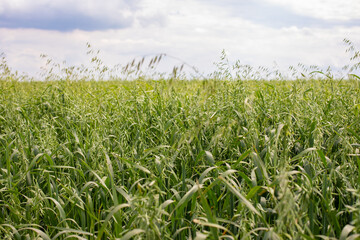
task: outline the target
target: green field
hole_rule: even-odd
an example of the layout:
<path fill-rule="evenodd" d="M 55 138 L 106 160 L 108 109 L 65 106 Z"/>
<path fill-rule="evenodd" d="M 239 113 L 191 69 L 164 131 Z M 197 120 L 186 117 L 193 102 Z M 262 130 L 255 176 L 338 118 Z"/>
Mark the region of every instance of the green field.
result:
<path fill-rule="evenodd" d="M 2 79 L 0 83 L 0 239 L 216 239 L 360 239 L 360 80 L 234 81 L 219 80 L 72 81 L 25 82 Z"/>

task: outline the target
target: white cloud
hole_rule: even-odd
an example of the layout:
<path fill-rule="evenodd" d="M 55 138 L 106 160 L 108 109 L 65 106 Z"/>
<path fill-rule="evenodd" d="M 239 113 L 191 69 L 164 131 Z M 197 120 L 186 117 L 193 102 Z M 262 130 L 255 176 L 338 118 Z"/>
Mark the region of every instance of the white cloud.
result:
<path fill-rule="evenodd" d="M 359 20 L 360 18 L 359 11 L 360 13 L 360 1 L 356 0 L 348 0 L 344 1 L 334 0 L 303 0 L 299 1 L 295 0 L 264 0 L 272 4 L 276 4 L 290 9 L 296 13 L 301 15 L 313 17 L 326 20 L 337 21 L 342 21 Z"/>
<path fill-rule="evenodd" d="M 91 30 L 130 27 L 133 23 L 135 15 L 138 9 L 139 0 L 120 0 L 106 0 L 102 1 L 96 0 L 79 1 L 65 0 L 36 0 L 32 1 L 16 0 L 4 0 L 0 2 L 0 27 L 15 28 L 35 28 L 52 30 L 67 31 L 76 29 Z"/>
<path fill-rule="evenodd" d="M 8 57 L 10 65 L 16 69 L 33 73 L 43 64 L 39 57 L 40 53 L 45 53 L 59 62 L 66 60 L 71 64 L 79 65 L 88 62 L 85 43 L 90 42 L 94 47 L 101 50 L 101 55 L 107 65 L 125 64 L 134 57 L 154 53 L 166 53 L 180 58 L 206 72 L 214 71 L 213 61 L 218 61 L 221 50 L 226 49 L 232 62 L 238 59 L 245 64 L 271 66 L 274 61 L 284 67 L 301 62 L 308 65 L 312 65 L 341 67 L 346 64 L 349 58 L 342 43 L 342 38 L 348 38 L 356 43 L 360 43 L 360 26 L 346 27 L 339 26 L 330 28 L 301 28 L 297 27 L 281 28 L 272 28 L 229 14 L 228 9 L 198 1 L 154 1 L 146 0 L 138 3 L 136 12 L 134 14 L 136 24 L 129 28 L 97 31 L 83 31 L 79 30 L 68 32 L 28 29 L 0 29 L 0 35 L 5 37 L 0 38 L 0 52 L 4 51 Z M 170 68 L 177 62 L 165 60 L 164 64 L 168 64 Z"/>
<path fill-rule="evenodd" d="M 135 9 L 139 1 L 137 0 L 130 1 L 128 0 L 106 0 L 102 1 L 94 0 L 79 1 L 67 0 L 35 0 L 31 1 L 25 0 L 2 0 L 0 3 L 0 9 L 12 11 L 17 11 L 29 12 L 39 8 L 46 9 L 57 9 L 70 10 L 74 9 L 79 12 L 94 15 L 98 14 L 105 15 L 116 13 L 119 9 L 128 10 Z"/>

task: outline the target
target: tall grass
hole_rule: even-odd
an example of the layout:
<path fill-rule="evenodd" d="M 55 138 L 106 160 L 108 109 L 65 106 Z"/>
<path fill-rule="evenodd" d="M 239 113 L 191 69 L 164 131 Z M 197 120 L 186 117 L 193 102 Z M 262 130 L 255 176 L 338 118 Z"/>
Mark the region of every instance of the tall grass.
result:
<path fill-rule="evenodd" d="M 23 82 L 2 79 L 0 86 L 0 238 L 7 239 L 242 239 L 354 239 L 360 238 L 360 154 L 360 82 L 355 80 L 235 81 L 210 80 L 178 81 L 73 81 Z"/>
<path fill-rule="evenodd" d="M 70 67 L 56 63 L 45 55 L 46 64 L 41 75 L 45 81 L 35 81 L 29 77 L 12 71 L 2 54 L 0 64 L 0 239 L 356 239 L 360 238 L 360 110 L 359 53 L 351 41 L 344 39 L 352 58 L 350 64 L 344 67 L 348 77 L 338 77 L 329 68 L 324 70 L 318 67 L 299 65 L 286 74 L 274 69 L 244 65 L 239 62 L 231 64 L 223 50 L 216 72 L 205 78 L 198 70 L 183 62 L 168 75 L 152 72 L 161 60 L 171 56 L 160 54 L 149 60 L 145 58 L 137 59 L 122 67 L 108 68 L 99 57 L 97 52 L 88 44 L 91 66 Z M 190 68 L 199 80 L 185 81 L 184 67 Z"/>

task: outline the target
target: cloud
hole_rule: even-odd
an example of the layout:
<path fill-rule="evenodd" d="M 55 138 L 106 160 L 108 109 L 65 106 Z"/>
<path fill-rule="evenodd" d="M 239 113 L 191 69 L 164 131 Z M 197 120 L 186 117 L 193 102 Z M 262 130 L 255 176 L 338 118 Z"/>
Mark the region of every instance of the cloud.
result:
<path fill-rule="evenodd" d="M 114 28 L 100 29 L 96 31 L 75 30 L 71 31 L 60 31 L 32 29 L 20 29 L 0 28 L 0 52 L 6 52 L 10 64 L 13 68 L 32 73 L 36 72 L 45 63 L 38 57 L 43 52 L 59 62 L 66 60 L 71 65 L 79 65 L 89 63 L 86 54 L 86 42 L 90 42 L 95 48 L 101 50 L 101 56 L 107 65 L 125 64 L 136 56 L 141 56 L 149 54 L 166 53 L 177 57 L 207 73 L 212 72 L 214 68 L 213 62 L 218 61 L 222 48 L 228 51 L 230 61 L 240 60 L 245 64 L 271 66 L 275 60 L 280 66 L 286 67 L 301 62 L 308 65 L 312 65 L 341 67 L 348 62 L 349 57 L 345 52 L 345 47 L 342 42 L 342 38 L 350 38 L 355 44 L 360 43 L 360 25 L 335 24 L 324 27 L 326 23 L 336 20 L 315 19 L 299 13 L 294 13 L 288 7 L 275 5 L 275 9 L 281 9 L 284 20 L 279 16 L 278 23 L 267 23 L 276 18 L 276 12 L 272 12 L 272 4 L 262 5 L 263 9 L 257 9 L 255 3 L 260 4 L 263 0 L 256 0 L 251 4 L 247 1 L 224 0 L 224 6 L 214 0 L 187 0 L 179 1 L 144 0 L 134 3 L 122 2 L 125 10 L 121 10 L 123 19 L 129 18 L 130 27 Z M 94 5 L 89 4 L 80 9 L 80 5 L 74 5 L 74 12 L 78 12 L 86 16 L 97 18 L 102 15 L 93 9 L 108 9 L 106 13 L 110 16 L 114 15 L 120 8 L 111 8 L 111 0 L 102 6 L 97 5 L 96 1 L 88 1 Z M 56 4 L 48 9 L 64 9 L 59 1 L 44 1 L 39 5 Z M 164 64 L 171 68 L 174 64 L 165 58 Z M 40 9 L 38 5 L 33 9 Z M 288 13 L 292 17 L 285 17 Z"/>
<path fill-rule="evenodd" d="M 251 1 L 239 0 L 225 0 L 221 1 L 209 0 L 187 0 L 179 1 L 169 0 L 165 1 L 157 0 L 90 0 L 84 1 L 62 0 L 1 0 L 0 5 L 0 27 L 7 28 L 34 28 L 47 30 L 70 31 L 77 29 L 89 31 L 100 30 L 129 28 L 139 24 L 145 27 L 153 25 L 164 27 L 173 16 L 180 16 L 184 18 L 192 18 L 199 22 L 208 20 L 216 16 L 222 15 L 221 21 L 231 18 L 238 18 L 258 24 L 274 28 L 281 28 L 294 26 L 302 28 L 309 27 L 330 28 L 341 25 L 347 27 L 360 25 L 358 14 L 360 10 L 360 2 L 356 0 L 341 2 L 333 0 L 312 0 L 296 1 L 274 0 L 255 0 Z M 199 19 L 204 13 L 208 18 Z"/>
<path fill-rule="evenodd" d="M 264 0 L 269 3 L 276 5 L 281 6 L 294 12 L 300 15 L 330 21 L 340 21 L 345 22 L 356 21 L 359 25 L 360 16 L 359 18 L 360 5 L 360 1 L 356 0 L 339 1 L 337 0 L 305 0 L 299 1 L 277 0 Z"/>
<path fill-rule="evenodd" d="M 274 28 L 280 28 L 296 26 L 300 28 L 307 27 L 329 28 L 340 25 L 345 26 L 359 26 L 360 24 L 359 18 L 350 18 L 345 21 L 341 20 L 338 18 L 331 18 L 334 16 L 320 17 L 315 14 L 309 14 L 308 5 L 303 4 L 303 1 L 293 1 L 271 0 L 255 0 L 251 1 L 237 0 L 224 0 L 220 2 L 213 0 L 197 0 L 205 4 L 210 4 L 215 6 L 219 9 L 226 9 L 227 13 L 229 17 L 241 18 L 255 23 Z M 328 9 L 330 15 L 332 10 L 336 11 L 336 6 L 326 6 L 322 8 Z M 311 6 L 315 6 L 322 0 L 313 0 L 314 4 L 310 4 Z M 343 8 L 346 10 L 351 10 L 349 8 Z"/>
<path fill-rule="evenodd" d="M 68 31 L 76 29 L 89 30 L 87 31 L 122 28 L 129 27 L 133 24 L 139 1 L 121 0 L 123 1 L 110 0 L 98 1 L 94 0 L 82 1 L 73 1 L 65 0 L 61 1 L 57 0 L 38 0 L 32 1 L 14 0 L 3 0 L 0 4 L 0 27 L 7 28 L 33 28 L 49 30 Z"/>
<path fill-rule="evenodd" d="M 121 18 L 116 21 L 111 21 L 82 14 L 74 12 L 61 12 L 59 11 L 55 14 L 44 14 L 44 12 L 39 11 L 24 15 L 10 14 L 0 16 L 0 27 L 9 28 L 32 28 L 48 30 L 70 31 L 76 29 L 80 29 L 89 31 L 96 30 L 129 27 L 132 23 L 132 19 L 128 18 Z"/>
<path fill-rule="evenodd" d="M 90 63 L 86 53 L 85 43 L 89 42 L 97 49 L 101 50 L 101 57 L 107 65 L 112 66 L 119 63 L 124 65 L 135 57 L 149 54 L 164 53 L 183 59 L 189 64 L 194 66 L 207 73 L 212 72 L 214 68 L 213 62 L 218 61 L 221 50 L 226 49 L 229 54 L 230 61 L 240 60 L 244 64 L 271 66 L 275 60 L 282 68 L 291 65 L 295 65 L 300 62 L 308 65 L 312 65 L 341 67 L 348 62 L 349 57 L 345 52 L 345 47 L 342 43 L 342 39 L 347 37 L 356 43 L 360 42 L 360 27 L 347 28 L 317 29 L 291 27 L 291 28 L 276 29 L 263 26 L 237 19 L 228 19 L 217 25 L 213 24 L 219 20 L 215 18 L 209 23 L 195 23 L 190 19 L 178 18 L 170 18 L 172 24 L 161 28 L 154 25 L 146 27 L 140 26 L 133 28 L 90 32 L 82 31 L 63 32 L 31 29 L 26 30 L 14 29 L 0 29 L 0 36 L 6 36 L 0 40 L 0 52 L 4 51 L 7 55 L 11 66 L 22 71 L 33 73 L 39 70 L 45 63 L 38 57 L 42 53 L 47 54 L 58 62 L 65 60 L 71 65 L 78 65 Z M 163 60 L 169 69 L 179 62 L 169 62 L 167 58 Z"/>

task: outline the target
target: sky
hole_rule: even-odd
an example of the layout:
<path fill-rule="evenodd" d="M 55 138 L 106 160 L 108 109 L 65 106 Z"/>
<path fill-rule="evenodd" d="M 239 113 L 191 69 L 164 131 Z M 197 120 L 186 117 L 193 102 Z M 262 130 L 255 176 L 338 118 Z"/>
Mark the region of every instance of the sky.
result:
<path fill-rule="evenodd" d="M 339 1 L 335 0 L 224 0 L 220 1 L 210 0 L 89 0 L 0 0 L 0 52 L 5 54 L 9 65 L 14 69 L 32 74 L 39 72 L 45 61 L 39 55 L 44 54 L 59 62 L 66 61 L 68 65 L 79 65 L 88 63 L 86 43 L 90 43 L 92 47 L 101 51 L 100 56 L 106 65 L 111 66 L 118 64 L 124 65 L 135 57 L 148 56 L 165 53 L 198 68 L 201 72 L 210 73 L 216 69 L 214 62 L 219 62 L 221 50 L 225 50 L 231 63 L 239 60 L 243 64 L 270 66 L 286 67 L 300 63 L 307 65 L 330 66 L 337 69 L 348 63 L 350 57 L 343 42 L 344 38 L 350 39 L 356 46 L 360 46 L 360 0 Z M 165 59 L 163 63 L 173 66 L 179 60 Z"/>

